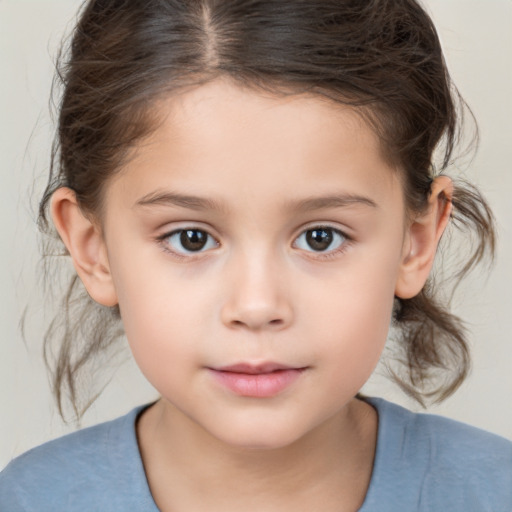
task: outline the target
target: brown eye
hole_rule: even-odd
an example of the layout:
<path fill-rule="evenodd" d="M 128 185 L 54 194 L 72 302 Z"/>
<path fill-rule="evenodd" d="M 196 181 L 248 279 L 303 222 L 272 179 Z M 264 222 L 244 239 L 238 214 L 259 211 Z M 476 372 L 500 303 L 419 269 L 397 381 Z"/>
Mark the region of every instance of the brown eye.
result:
<path fill-rule="evenodd" d="M 331 230 L 321 229 L 317 229 L 313 230 L 308 230 L 306 233 L 306 240 L 308 244 L 313 250 L 318 251 L 323 251 L 329 248 L 330 244 L 332 243 L 333 237 Z"/>
<path fill-rule="evenodd" d="M 340 231 L 333 228 L 320 226 L 305 231 L 297 238 L 296 245 L 301 249 L 311 252 L 318 252 L 333 251 L 337 249 L 345 242 L 346 238 Z"/>
<path fill-rule="evenodd" d="M 203 251 L 205 249 L 215 248 L 218 245 L 211 235 L 204 231 L 199 229 L 182 229 L 173 232 L 163 238 L 164 242 L 175 252 L 183 254 Z"/>
<path fill-rule="evenodd" d="M 180 242 L 185 249 L 189 251 L 198 251 L 204 248 L 206 244 L 207 240 L 207 234 L 201 231 L 197 230 L 182 230 L 180 236 Z"/>

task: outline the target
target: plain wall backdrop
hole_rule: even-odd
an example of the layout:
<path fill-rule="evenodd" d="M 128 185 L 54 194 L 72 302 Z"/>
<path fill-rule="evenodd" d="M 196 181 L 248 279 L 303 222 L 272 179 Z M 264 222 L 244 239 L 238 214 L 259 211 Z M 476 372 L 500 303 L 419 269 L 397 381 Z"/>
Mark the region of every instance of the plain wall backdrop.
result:
<path fill-rule="evenodd" d="M 2 336 L 0 347 L 0 469 L 14 456 L 37 444 L 72 430 L 74 426 L 62 424 L 52 399 L 41 353 L 43 306 L 39 300 L 40 279 L 37 229 L 35 223 L 37 202 L 45 182 L 54 127 L 48 108 L 54 60 L 63 34 L 72 26 L 73 16 L 81 2 L 76 0 L 0 0 L 0 235 L 0 325 Z M 512 439 L 512 410 L 510 397 L 512 390 L 512 344 L 510 337 L 512 322 L 512 203 L 509 198 L 512 190 L 512 0 L 426 0 L 425 4 L 432 15 L 440 33 L 452 77 L 477 117 L 481 132 L 481 144 L 478 154 L 466 171 L 467 175 L 479 185 L 494 209 L 498 221 L 499 241 L 497 264 L 488 278 L 474 277 L 463 287 L 456 304 L 456 311 L 467 320 L 472 333 L 473 371 L 460 390 L 443 404 L 428 410 L 484 428 Z M 132 362 L 128 361 L 115 374 L 108 388 L 83 419 L 83 426 L 110 419 L 126 412 L 137 404 L 153 400 L 158 395 L 146 382 Z M 380 395 L 418 411 L 417 406 L 387 381 L 376 375 L 365 388 L 367 394 Z M 25 344 L 19 330 L 19 319 L 28 303 L 31 319 Z"/>

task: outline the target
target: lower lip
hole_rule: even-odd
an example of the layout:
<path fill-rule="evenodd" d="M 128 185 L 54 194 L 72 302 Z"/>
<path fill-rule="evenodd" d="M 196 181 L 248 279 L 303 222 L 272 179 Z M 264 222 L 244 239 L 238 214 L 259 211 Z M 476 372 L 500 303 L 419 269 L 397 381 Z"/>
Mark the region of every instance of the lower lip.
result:
<path fill-rule="evenodd" d="M 293 384 L 299 377 L 304 370 L 302 367 L 301 369 L 285 369 L 263 374 L 249 374 L 215 370 L 211 370 L 215 379 L 227 388 L 236 394 L 241 396 L 263 398 L 275 396 Z"/>

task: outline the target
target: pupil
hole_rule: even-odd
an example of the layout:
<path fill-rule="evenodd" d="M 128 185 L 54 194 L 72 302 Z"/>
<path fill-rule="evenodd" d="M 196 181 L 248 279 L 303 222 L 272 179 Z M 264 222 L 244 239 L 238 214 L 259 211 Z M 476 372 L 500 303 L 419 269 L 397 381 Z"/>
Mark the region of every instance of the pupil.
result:
<path fill-rule="evenodd" d="M 307 231 L 307 241 L 311 248 L 317 251 L 321 251 L 327 249 L 330 245 L 333 239 L 331 230 L 319 229 Z"/>
<path fill-rule="evenodd" d="M 190 251 L 196 251 L 201 249 L 205 246 L 207 238 L 206 234 L 204 232 L 197 230 L 183 230 L 180 236 L 180 242 L 184 248 Z"/>

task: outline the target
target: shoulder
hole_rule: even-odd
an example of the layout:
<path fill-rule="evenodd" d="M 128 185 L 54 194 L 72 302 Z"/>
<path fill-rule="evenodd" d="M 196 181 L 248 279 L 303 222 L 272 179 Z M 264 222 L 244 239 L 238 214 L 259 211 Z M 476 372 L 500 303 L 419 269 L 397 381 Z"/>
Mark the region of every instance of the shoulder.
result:
<path fill-rule="evenodd" d="M 381 399 L 368 399 L 376 407 L 381 422 L 379 426 L 378 453 L 385 461 L 381 461 L 383 465 L 388 465 L 388 469 L 411 482 L 417 491 L 416 499 L 423 504 L 422 510 L 432 510 L 442 508 L 453 510 L 471 510 L 499 512 L 510 512 L 512 508 L 512 442 L 502 437 L 472 426 L 434 414 L 414 413 L 404 408 Z"/>
<path fill-rule="evenodd" d="M 494 463 L 501 461 L 506 464 L 512 464 L 512 441 L 492 433 L 461 422 L 434 414 L 420 413 L 414 413 L 400 406 L 381 399 L 372 399 L 372 401 L 380 403 L 379 409 L 387 421 L 395 428 L 403 432 L 405 446 L 417 453 L 419 452 L 418 448 L 428 449 L 431 458 L 441 464 L 449 463 L 446 459 L 450 460 L 454 463 L 463 459 L 467 463 L 473 461 L 481 463 Z"/>
<path fill-rule="evenodd" d="M 106 510 L 115 503 L 117 495 L 123 496 L 127 488 L 134 492 L 138 489 L 144 490 L 143 469 L 138 450 L 135 431 L 135 421 L 140 407 L 117 419 L 84 429 L 49 442 L 35 448 L 14 459 L 0 474 L 0 509 L 12 512 L 38 510 L 66 511 L 85 510 Z M 101 508 L 108 502 L 107 508 Z"/>
<path fill-rule="evenodd" d="M 491 473 L 498 473 L 512 483 L 512 442 L 500 436 L 464 423 L 437 415 L 422 413 L 412 413 L 407 411 L 409 418 L 405 430 L 409 435 L 409 444 L 413 445 L 421 441 L 428 450 L 431 458 L 439 469 L 456 470 L 458 474 L 464 473 L 466 474 L 475 473 L 488 478 Z M 512 489 L 512 485 L 508 489 Z"/>

